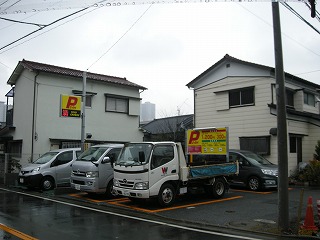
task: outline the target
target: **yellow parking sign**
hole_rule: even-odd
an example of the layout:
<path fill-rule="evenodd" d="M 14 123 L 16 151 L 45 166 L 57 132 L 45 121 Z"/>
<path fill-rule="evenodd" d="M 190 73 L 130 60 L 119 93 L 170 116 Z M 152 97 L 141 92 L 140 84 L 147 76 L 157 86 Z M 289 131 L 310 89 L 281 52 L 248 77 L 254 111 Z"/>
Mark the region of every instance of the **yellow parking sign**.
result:
<path fill-rule="evenodd" d="M 73 117 L 80 118 L 81 114 L 81 96 L 77 96 L 61 95 L 61 107 L 60 116 L 63 117 Z"/>

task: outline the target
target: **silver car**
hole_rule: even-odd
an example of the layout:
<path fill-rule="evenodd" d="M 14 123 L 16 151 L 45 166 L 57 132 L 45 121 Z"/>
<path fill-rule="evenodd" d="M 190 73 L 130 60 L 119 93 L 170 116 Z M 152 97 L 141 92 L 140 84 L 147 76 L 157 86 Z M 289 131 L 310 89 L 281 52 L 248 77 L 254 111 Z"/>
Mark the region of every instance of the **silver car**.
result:
<path fill-rule="evenodd" d="M 77 156 L 81 155 L 81 148 L 68 148 L 66 149 L 59 149 L 50 151 L 44 154 L 32 163 L 22 168 L 19 173 L 18 180 L 19 185 L 25 186 L 29 188 L 40 188 L 43 190 L 50 190 L 54 188 L 59 186 L 70 185 L 71 167 L 72 162 L 76 160 Z"/>

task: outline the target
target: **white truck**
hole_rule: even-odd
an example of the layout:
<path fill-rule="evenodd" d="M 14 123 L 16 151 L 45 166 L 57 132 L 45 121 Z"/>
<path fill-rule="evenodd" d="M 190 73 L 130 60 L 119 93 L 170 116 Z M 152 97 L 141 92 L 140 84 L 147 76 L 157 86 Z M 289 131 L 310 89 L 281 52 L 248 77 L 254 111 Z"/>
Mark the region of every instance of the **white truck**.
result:
<path fill-rule="evenodd" d="M 191 146 L 193 154 L 188 156 L 188 161 L 186 160 L 181 143 L 169 142 L 134 142 L 125 144 L 118 158 L 114 164 L 114 186 L 113 190 L 119 195 L 125 196 L 134 202 L 142 199 L 157 198 L 160 206 L 170 206 L 174 201 L 177 194 L 184 194 L 196 189 L 202 189 L 207 193 L 216 198 L 222 198 L 229 186 L 224 176 L 237 174 L 239 170 L 237 162 L 228 163 L 228 154 L 194 154 L 200 151 L 208 151 L 203 146 L 195 148 Z M 208 150 L 215 151 L 213 147 Z M 222 150 L 222 152 L 228 153 L 228 151 Z M 195 136 L 191 134 L 191 138 Z M 190 138 L 188 138 L 191 144 Z"/>

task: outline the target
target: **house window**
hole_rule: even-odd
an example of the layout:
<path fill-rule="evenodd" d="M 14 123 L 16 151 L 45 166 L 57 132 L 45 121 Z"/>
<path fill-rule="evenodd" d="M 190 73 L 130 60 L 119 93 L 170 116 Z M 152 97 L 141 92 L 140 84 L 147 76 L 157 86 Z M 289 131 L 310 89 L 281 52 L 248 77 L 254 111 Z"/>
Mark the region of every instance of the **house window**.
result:
<path fill-rule="evenodd" d="M 106 111 L 109 112 L 115 112 L 124 113 L 128 113 L 128 98 L 124 98 L 112 96 L 106 96 Z"/>
<path fill-rule="evenodd" d="M 315 105 L 315 98 L 314 94 L 309 93 L 305 92 L 304 93 L 304 104 L 309 105 L 314 107 Z"/>
<path fill-rule="evenodd" d="M 246 88 L 233 90 L 229 91 L 229 107 L 235 107 L 240 106 L 253 105 L 254 103 L 254 88 L 252 87 L 248 88 Z"/>
<path fill-rule="evenodd" d="M 294 107 L 294 92 L 290 90 L 286 89 L 286 105 L 292 107 Z"/>
<path fill-rule="evenodd" d="M 21 157 L 22 149 L 22 141 L 14 141 L 10 143 L 10 152 L 13 157 L 17 157 L 19 158 Z"/>
<path fill-rule="evenodd" d="M 85 106 L 88 108 L 92 108 L 92 100 L 93 96 L 97 95 L 98 94 L 94 92 L 90 92 L 86 91 L 86 97 Z M 72 90 L 72 93 L 77 96 L 82 96 L 82 91 L 78 90 Z"/>
<path fill-rule="evenodd" d="M 240 149 L 242 150 L 246 150 L 254 152 L 261 155 L 270 155 L 270 136 L 258 136 L 256 137 L 240 137 Z"/>
<path fill-rule="evenodd" d="M 91 108 L 92 106 L 92 95 L 87 95 L 86 98 L 85 106 Z"/>

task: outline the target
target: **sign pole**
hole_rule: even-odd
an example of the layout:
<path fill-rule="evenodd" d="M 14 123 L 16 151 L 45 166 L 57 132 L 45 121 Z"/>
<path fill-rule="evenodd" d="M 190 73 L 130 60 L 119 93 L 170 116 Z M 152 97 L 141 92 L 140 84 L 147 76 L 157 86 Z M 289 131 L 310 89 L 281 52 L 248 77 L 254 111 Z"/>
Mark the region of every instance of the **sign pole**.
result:
<path fill-rule="evenodd" d="M 81 152 L 83 152 L 85 148 L 85 112 L 86 94 L 86 71 L 84 71 L 83 74 L 83 81 L 82 98 L 82 104 L 81 123 Z"/>

